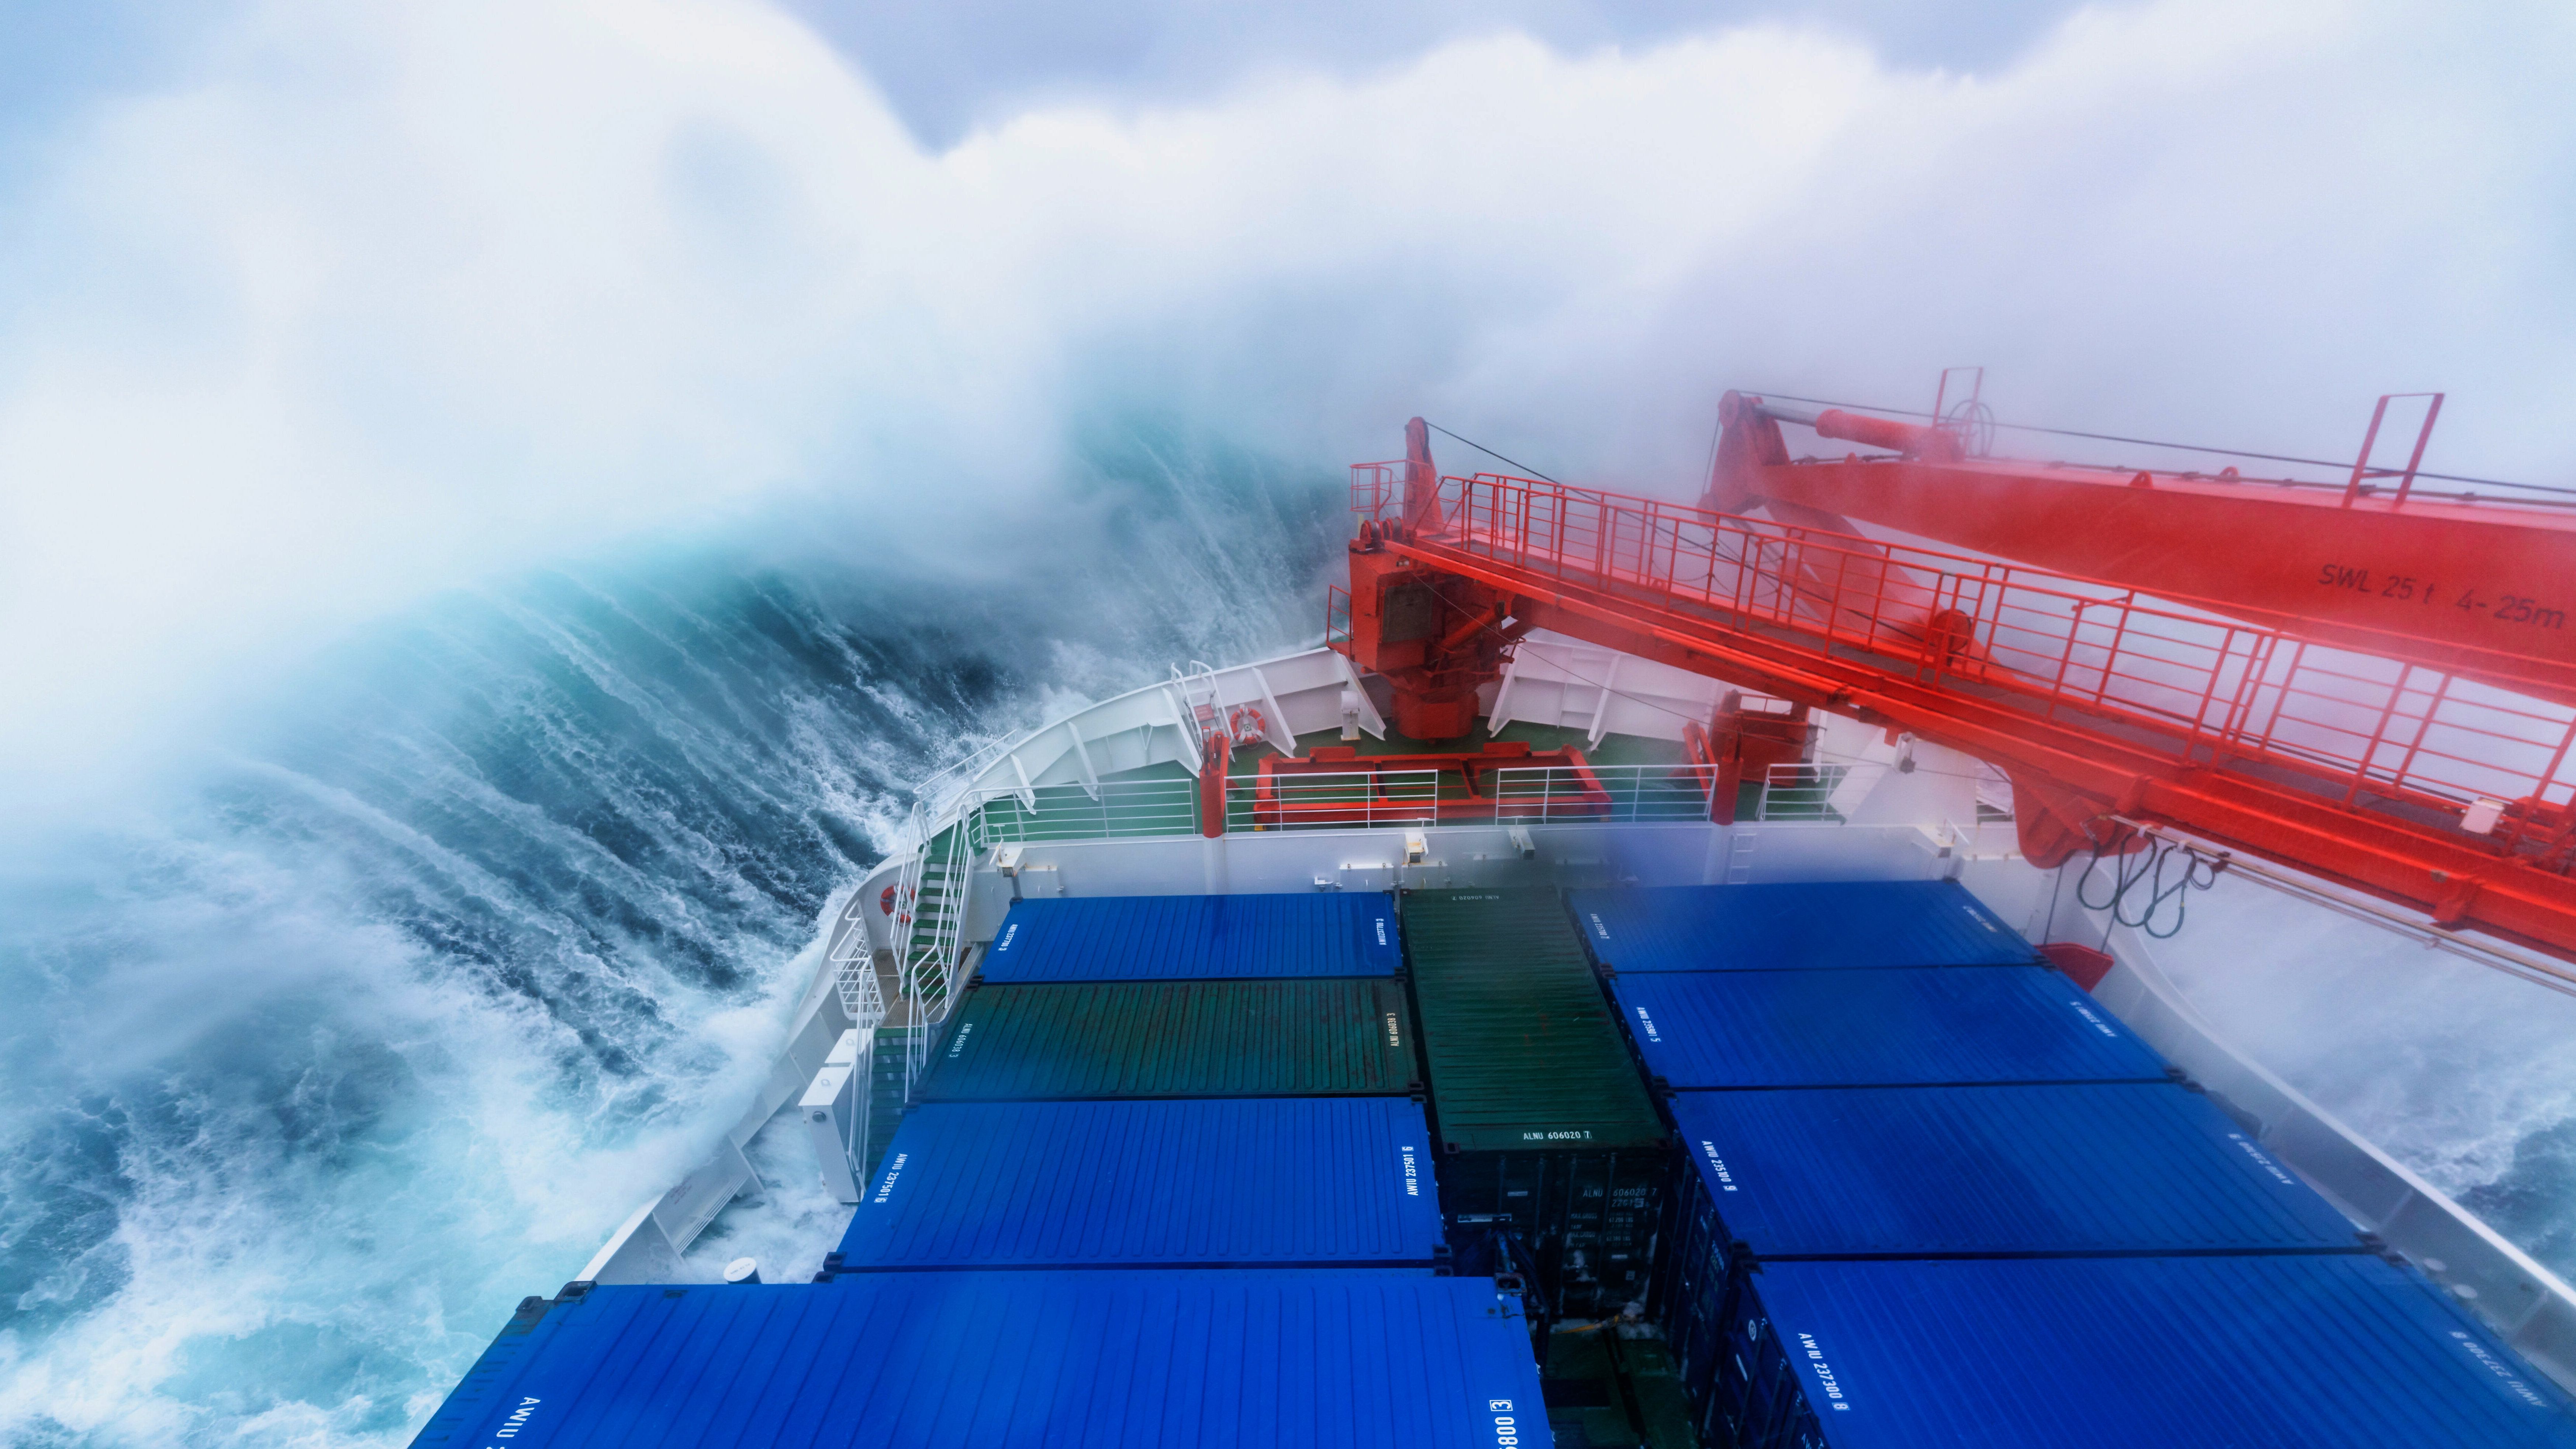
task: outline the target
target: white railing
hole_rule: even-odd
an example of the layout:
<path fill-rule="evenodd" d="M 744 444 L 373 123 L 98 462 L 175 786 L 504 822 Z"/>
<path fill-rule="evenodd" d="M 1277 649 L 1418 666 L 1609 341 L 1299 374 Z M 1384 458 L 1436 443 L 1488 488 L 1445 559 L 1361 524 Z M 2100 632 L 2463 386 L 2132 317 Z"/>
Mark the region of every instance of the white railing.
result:
<path fill-rule="evenodd" d="M 1482 782 L 1500 820 L 1523 823 L 1706 823 L 1711 817 L 1711 796 L 1720 775 L 1715 766 L 1667 765 L 1508 767 L 1486 773 Z"/>
<path fill-rule="evenodd" d="M 1658 765 L 1512 768 L 1479 771 L 1472 796 L 1460 775 L 1431 769 L 1237 775 L 1226 783 L 1226 831 L 1351 830 L 1469 822 L 1488 817 L 1514 823 L 1705 823 L 1719 775 L 1715 766 Z M 982 790 L 954 802 L 976 852 L 1007 844 L 1075 842 L 1194 833 L 1199 827 L 1199 784 L 1185 779 L 1101 782 L 1097 798 L 1074 786 Z M 1760 782 L 1756 819 L 1831 819 L 1823 802 L 1846 771 L 1842 766 L 1781 765 Z"/>
<path fill-rule="evenodd" d="M 917 843 L 903 866 L 896 887 L 891 933 L 900 994 L 907 1006 L 907 1025 L 920 1029 L 944 1020 L 953 996 L 975 848 L 953 809 L 934 822 L 925 819 L 925 811 L 916 803 L 905 833 Z M 905 1082 L 907 1093 L 926 1063 L 927 1031 L 916 1029 L 905 1038 Z M 944 855 L 932 858 L 943 838 L 949 839 Z"/>
<path fill-rule="evenodd" d="M 1001 844 L 1066 842 L 1190 834 L 1200 830 L 1200 785 L 1186 779 L 1101 782 L 1097 798 L 1074 786 L 983 790 L 957 802 L 972 848 L 979 851 Z M 1329 829 L 1369 829 L 1437 824 L 1442 800 L 1441 774 L 1435 770 L 1393 770 L 1239 775 L 1227 780 L 1225 810 L 1227 832 Z M 1452 785 L 1452 806 L 1465 799 Z"/>
<path fill-rule="evenodd" d="M 1838 820 L 1843 817 L 1831 802 L 1856 767 L 1844 764 L 1807 762 L 1773 764 L 1762 779 L 1753 818 L 1758 821 L 1793 820 Z"/>
<path fill-rule="evenodd" d="M 944 1021 L 954 996 L 954 978 L 971 880 L 972 849 L 966 841 L 943 830 L 934 831 L 906 874 L 919 881 L 919 893 L 908 898 L 914 919 L 900 957 L 902 987 L 911 1006 L 911 1024 L 926 1027 Z M 916 1033 L 909 1043 L 907 1086 L 926 1061 L 927 1033 Z M 929 857 L 943 836 L 951 839 L 945 855 L 935 861 Z"/>
<path fill-rule="evenodd" d="M 1227 831 L 1361 830 L 1436 824 L 1443 799 L 1441 773 L 1434 769 L 1370 771 L 1286 772 L 1267 776 L 1240 776 L 1229 780 L 1226 796 Z"/>
<path fill-rule="evenodd" d="M 1192 833 L 1197 829 L 1197 782 L 1186 779 L 1101 782 L 1097 799 L 1078 786 L 1042 786 L 1026 793 L 1002 788 L 975 792 L 957 803 L 973 849 L 982 850 L 998 844 L 1054 842 Z"/>
<path fill-rule="evenodd" d="M 841 937 L 828 956 L 836 967 L 834 987 L 844 1011 L 854 1027 L 866 1032 L 881 1023 L 886 1015 L 886 1006 L 876 973 L 873 947 L 860 913 L 863 904 L 855 900 L 846 915 Z"/>

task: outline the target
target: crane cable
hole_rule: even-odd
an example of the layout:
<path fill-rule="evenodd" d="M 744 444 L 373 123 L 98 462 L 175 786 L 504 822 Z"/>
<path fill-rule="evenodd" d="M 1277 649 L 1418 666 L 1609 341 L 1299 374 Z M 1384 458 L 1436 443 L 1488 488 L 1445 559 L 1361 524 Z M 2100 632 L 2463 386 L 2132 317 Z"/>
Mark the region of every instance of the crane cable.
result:
<path fill-rule="evenodd" d="M 1425 424 L 1428 428 L 1520 470 L 1529 477 L 1561 487 L 1568 486 L 1532 468 L 1425 419 Z"/>

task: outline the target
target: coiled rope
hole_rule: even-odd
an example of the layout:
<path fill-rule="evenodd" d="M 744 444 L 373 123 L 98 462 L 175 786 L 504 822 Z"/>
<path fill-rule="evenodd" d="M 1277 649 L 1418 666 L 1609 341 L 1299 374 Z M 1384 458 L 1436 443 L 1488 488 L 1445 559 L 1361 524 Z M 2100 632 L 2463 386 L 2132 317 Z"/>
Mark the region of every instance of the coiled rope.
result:
<path fill-rule="evenodd" d="M 2227 862 L 2204 855 L 2188 844 L 2146 835 L 2147 849 L 2134 853 L 2138 863 L 2132 870 L 2126 846 L 2143 833 L 2122 824 L 2110 840 L 2096 847 L 2076 887 L 2080 906 L 2107 913 L 2114 924 L 2138 930 L 2155 940 L 2169 939 L 2180 931 L 2187 916 L 2187 892 L 2210 890 Z M 2113 858 L 2112 884 L 2105 900 L 2093 901 L 2090 886 L 2105 856 Z M 2161 930 L 2153 923 L 2170 902 L 2170 924 Z M 2128 908 L 2143 891 L 2144 906 L 2132 917 Z M 2179 855 L 2179 873 L 2169 883 L 2167 875 Z"/>

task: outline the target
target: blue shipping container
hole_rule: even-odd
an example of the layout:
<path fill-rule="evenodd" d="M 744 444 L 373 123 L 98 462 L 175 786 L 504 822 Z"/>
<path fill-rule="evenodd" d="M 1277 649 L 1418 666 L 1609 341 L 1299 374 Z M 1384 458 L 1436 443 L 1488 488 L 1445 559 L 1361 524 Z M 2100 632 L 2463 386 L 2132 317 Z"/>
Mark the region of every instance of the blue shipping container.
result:
<path fill-rule="evenodd" d="M 906 1116 L 840 1246 L 847 1269 L 1144 1265 L 1187 1266 L 1431 1266 L 1443 1232 L 1422 1105 L 1401 1097 L 920 1104 Z"/>
<path fill-rule="evenodd" d="M 2040 959 L 2033 947 L 1956 881 L 1938 880 L 1699 886 L 1574 891 L 1569 899 L 1596 963 L 1620 973 L 2028 964 Z"/>
<path fill-rule="evenodd" d="M 1884 1449 L 1975 1444 L 1983 1449 L 2338 1449 L 2565 1449 L 2576 1444 L 2576 1416 L 2567 1397 L 2425 1280 L 2374 1255 L 1793 1262 L 1764 1265 L 1734 1303 L 1704 1433 L 1709 1442 Z"/>
<path fill-rule="evenodd" d="M 1199 895 L 1031 899 L 1013 904 L 979 968 L 984 979 L 996 983 L 1368 976 L 1395 976 L 1403 960 L 1393 900 L 1386 892 L 1311 892 L 1291 894 Z"/>
<path fill-rule="evenodd" d="M 1875 1088 L 1679 1093 L 1671 1104 L 1693 1166 L 1670 1244 L 1662 1296 L 1674 1353 L 1692 1382 L 1705 1378 L 1723 1331 L 1722 1309 L 1739 1242 L 1753 1258 L 2359 1250 L 2355 1227 L 2204 1098 L 2174 1083 Z"/>
<path fill-rule="evenodd" d="M 1539 1449 L 1548 1442 L 1540 1384 L 1519 1302 L 1483 1280 L 1359 1272 L 1184 1272 L 998 1272 L 854 1274 L 824 1285 L 597 1287 L 575 1302 L 530 1300 L 414 1442 L 449 1449 L 521 1443 L 553 1449 L 782 1445 L 922 1449 L 1274 1449 L 1282 1443 L 1362 1449 Z"/>
<path fill-rule="evenodd" d="M 2354 1226 L 2205 1098 L 2171 1082 L 1679 1093 L 1672 1106 L 1701 1183 L 1731 1235 L 1760 1257 L 1948 1254 L 2333 1250 L 2358 1246 Z"/>
<path fill-rule="evenodd" d="M 2065 976 L 2044 968 L 2021 966 L 1822 971 L 1622 974 L 1612 982 L 1612 993 L 1648 1071 L 1675 1089 L 2057 1081 L 2163 1080 L 2164 1064 L 2151 1048 Z"/>

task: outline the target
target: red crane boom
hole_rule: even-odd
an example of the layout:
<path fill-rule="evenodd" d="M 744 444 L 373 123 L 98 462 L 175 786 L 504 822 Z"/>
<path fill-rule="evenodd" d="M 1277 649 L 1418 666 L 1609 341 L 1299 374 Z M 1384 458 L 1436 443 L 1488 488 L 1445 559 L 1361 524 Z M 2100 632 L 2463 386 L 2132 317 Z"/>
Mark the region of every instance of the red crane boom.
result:
<path fill-rule="evenodd" d="M 2497 647 L 2533 636 L 2419 623 L 2447 606 L 2305 615 L 2271 606 L 2269 559 L 2206 567 L 2191 577 L 2241 590 L 2208 594 L 1894 543 L 1816 525 L 1830 503 L 1916 519 L 1926 532 L 1973 532 L 1990 547 L 2026 523 L 1944 518 L 1938 503 L 1910 496 L 1970 475 L 1978 487 L 2075 486 L 2036 467 L 1941 458 L 1942 445 L 1882 419 L 1816 421 L 1906 455 L 1893 463 L 1788 464 L 1774 417 L 1739 398 L 1731 407 L 1717 478 L 1723 488 L 1752 481 L 1793 521 L 1625 496 L 1498 474 L 1441 478 L 1420 419 L 1408 429 L 1408 458 L 1355 468 L 1354 505 L 1364 515 L 1351 549 L 1349 625 L 1333 642 L 1394 690 L 1395 725 L 1404 735 L 1444 740 L 1472 727 L 1477 686 L 1498 676 L 1507 650 L 1529 628 L 1542 627 L 1911 734 L 1998 764 L 2012 778 L 2025 857 L 2042 866 L 2136 843 L 2118 821 L 2158 824 L 2422 912 L 2442 927 L 2476 931 L 2576 962 L 2576 661 Z M 2498 557 L 2564 559 L 2567 531 L 2552 524 Z M 2490 535 L 2443 530 L 2388 545 L 2411 559 Z M 2135 560 L 2169 560 L 2184 538 L 2157 510 L 2168 553 L 2132 550 Z M 2032 537 L 2033 550 L 2079 552 L 2096 543 Z M 2162 504 L 2181 491 L 2150 484 L 2133 492 Z"/>
<path fill-rule="evenodd" d="M 2306 637 L 2449 669 L 2481 654 L 2512 661 L 2516 688 L 2576 702 L 2575 511 L 2517 505 L 2508 498 L 2471 502 L 2414 495 L 2417 469 L 2440 401 L 2436 395 L 2404 470 L 2372 470 L 2366 462 L 2382 418 L 2375 416 L 2354 474 L 2339 491 L 2218 476 L 1968 457 L 1957 427 L 1917 424 L 1834 409 L 1807 415 L 1731 392 L 1721 402 L 1721 448 L 1703 505 L 1716 512 L 1743 513 L 1765 504 L 1774 517 L 1849 530 L 1841 519 L 1858 518 L 1921 537 L 2176 598 L 2194 598 L 2238 617 L 2290 625 Z M 1889 450 L 1885 455 L 1790 459 L 1781 423 L 1810 426 L 1819 438 Z"/>

